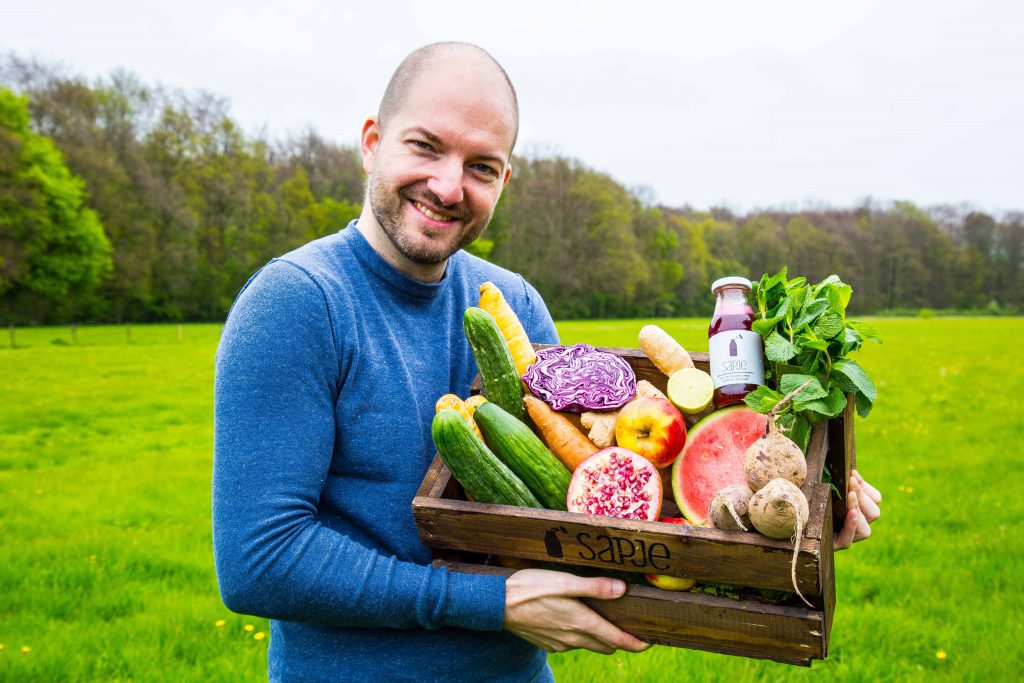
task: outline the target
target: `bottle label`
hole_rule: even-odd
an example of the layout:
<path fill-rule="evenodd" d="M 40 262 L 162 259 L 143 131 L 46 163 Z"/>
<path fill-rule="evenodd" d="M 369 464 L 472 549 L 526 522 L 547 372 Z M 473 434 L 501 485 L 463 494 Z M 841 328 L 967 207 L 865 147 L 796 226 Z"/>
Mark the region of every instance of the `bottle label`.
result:
<path fill-rule="evenodd" d="M 732 330 L 718 333 L 709 339 L 710 373 L 716 388 L 736 384 L 764 384 L 763 354 L 762 337 L 757 332 L 741 330 Z"/>

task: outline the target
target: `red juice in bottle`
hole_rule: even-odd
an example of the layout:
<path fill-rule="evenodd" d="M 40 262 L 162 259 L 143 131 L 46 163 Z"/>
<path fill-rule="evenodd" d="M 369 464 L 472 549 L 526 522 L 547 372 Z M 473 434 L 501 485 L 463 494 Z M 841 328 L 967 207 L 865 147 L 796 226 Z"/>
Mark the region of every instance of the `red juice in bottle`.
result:
<path fill-rule="evenodd" d="M 744 397 L 758 386 L 764 384 L 763 347 L 761 335 L 751 330 L 755 318 L 753 310 L 748 300 L 751 282 L 743 277 L 727 277 L 716 280 L 711 287 L 716 299 L 716 306 L 709 328 L 709 370 L 715 386 L 713 402 L 716 409 L 742 402 Z"/>

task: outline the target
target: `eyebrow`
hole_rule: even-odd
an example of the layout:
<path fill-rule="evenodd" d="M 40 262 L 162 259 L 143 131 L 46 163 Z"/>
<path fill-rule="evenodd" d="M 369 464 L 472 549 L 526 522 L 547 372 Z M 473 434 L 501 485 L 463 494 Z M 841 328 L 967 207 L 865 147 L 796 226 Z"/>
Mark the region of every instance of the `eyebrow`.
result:
<path fill-rule="evenodd" d="M 423 136 L 429 141 L 438 145 L 443 145 L 442 139 L 430 131 L 420 126 L 415 126 L 407 129 L 406 133 L 417 133 Z M 482 155 L 476 155 L 474 158 L 481 161 L 490 161 L 497 164 L 503 168 L 508 161 L 501 156 L 484 154 Z"/>

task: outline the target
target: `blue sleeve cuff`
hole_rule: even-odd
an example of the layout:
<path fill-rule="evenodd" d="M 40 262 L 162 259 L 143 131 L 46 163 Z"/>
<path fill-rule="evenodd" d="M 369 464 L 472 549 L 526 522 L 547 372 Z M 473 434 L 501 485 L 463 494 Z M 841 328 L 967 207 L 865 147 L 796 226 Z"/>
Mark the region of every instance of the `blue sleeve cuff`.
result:
<path fill-rule="evenodd" d="M 503 630 L 505 602 L 505 577 L 501 575 L 472 574 L 452 572 L 442 567 L 448 578 L 447 603 L 447 624 L 479 631 L 498 631 Z"/>

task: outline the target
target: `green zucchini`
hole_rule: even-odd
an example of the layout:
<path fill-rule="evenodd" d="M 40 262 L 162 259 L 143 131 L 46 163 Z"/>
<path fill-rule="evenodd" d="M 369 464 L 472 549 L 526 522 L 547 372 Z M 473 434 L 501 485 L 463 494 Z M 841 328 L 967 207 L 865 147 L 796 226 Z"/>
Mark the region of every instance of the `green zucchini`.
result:
<path fill-rule="evenodd" d="M 483 386 L 483 391 L 489 401 L 496 404 L 525 424 L 528 418 L 523 404 L 524 392 L 522 382 L 515 365 L 510 349 L 495 320 L 489 313 L 478 307 L 469 307 L 464 313 L 464 330 L 476 361 Z"/>
<path fill-rule="evenodd" d="M 453 409 L 446 408 L 436 413 L 431 424 L 432 438 L 442 459 L 470 497 L 476 502 L 538 508 L 543 507 L 522 481 L 499 459 L 495 456 L 472 430 L 465 418 Z"/>
<path fill-rule="evenodd" d="M 492 402 L 480 404 L 474 414 L 474 419 L 483 434 L 486 443 L 498 457 L 519 477 L 546 508 L 553 510 L 567 510 L 566 500 L 571 476 L 569 471 L 534 433 L 529 427 Z"/>

